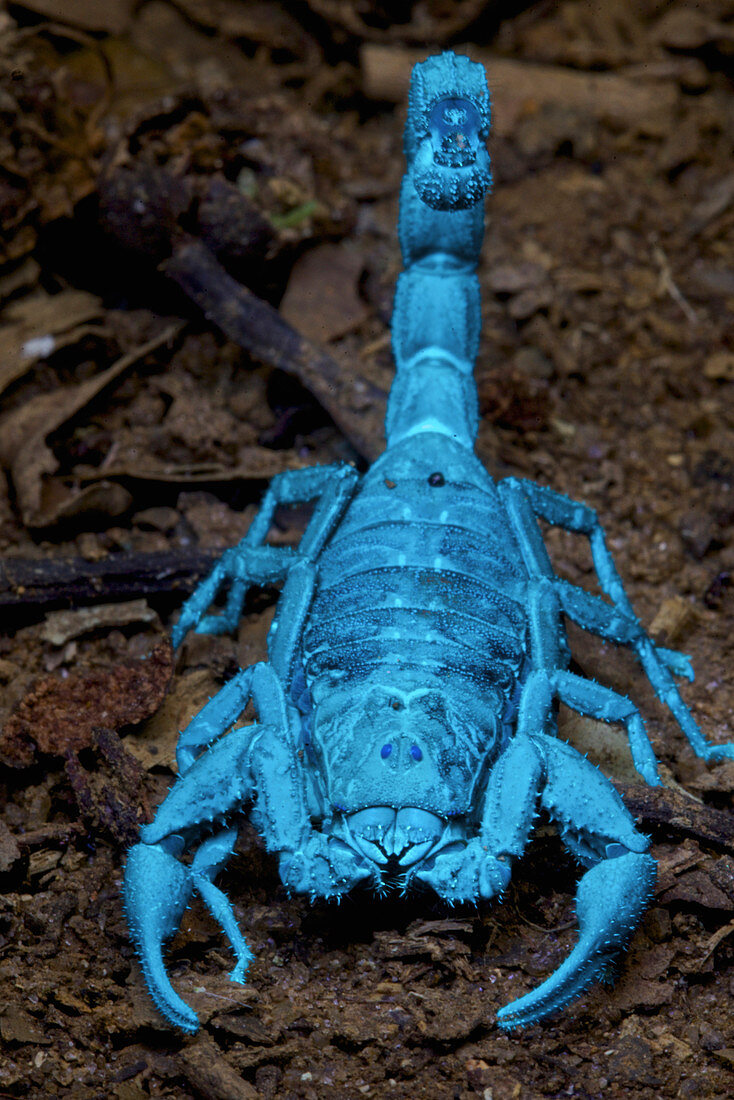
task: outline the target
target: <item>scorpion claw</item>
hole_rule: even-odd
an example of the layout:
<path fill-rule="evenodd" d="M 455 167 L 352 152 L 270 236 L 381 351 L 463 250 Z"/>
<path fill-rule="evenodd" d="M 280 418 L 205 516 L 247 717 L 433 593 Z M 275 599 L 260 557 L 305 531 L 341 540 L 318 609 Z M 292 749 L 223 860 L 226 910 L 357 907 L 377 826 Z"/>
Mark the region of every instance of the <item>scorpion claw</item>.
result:
<path fill-rule="evenodd" d="M 449 903 L 476 902 L 478 898 L 490 899 L 501 895 L 509 883 L 511 872 L 509 864 L 490 855 L 477 838 L 473 838 L 468 844 L 449 848 L 436 854 L 424 870 L 418 870 L 417 877 L 431 887 Z"/>
<path fill-rule="evenodd" d="M 357 882 L 374 875 L 373 871 L 364 860 L 345 844 L 334 838 L 329 838 L 320 833 L 309 838 L 300 851 L 293 853 L 285 853 L 280 857 L 280 878 L 288 889 L 298 893 L 308 893 L 314 896 L 338 898 L 349 891 Z"/>
<path fill-rule="evenodd" d="M 617 952 L 630 938 L 649 900 L 655 879 L 656 863 L 649 854 L 629 852 L 623 849 L 625 854 L 605 860 L 590 869 L 581 879 L 577 892 L 577 912 L 580 929 L 578 942 L 564 963 L 536 989 L 499 1010 L 497 1021 L 500 1027 L 509 1029 L 534 1023 L 545 1016 L 561 1009 L 580 994 L 594 981 L 604 977 Z"/>
<path fill-rule="evenodd" d="M 163 943 L 176 932 L 193 889 L 190 872 L 161 846 L 154 846 L 141 843 L 130 850 L 125 868 L 124 891 L 128 924 L 137 949 L 148 987 L 159 1011 L 178 1027 L 190 1033 L 197 1032 L 199 1024 L 196 1014 L 174 990 L 166 973 L 162 952 Z"/>

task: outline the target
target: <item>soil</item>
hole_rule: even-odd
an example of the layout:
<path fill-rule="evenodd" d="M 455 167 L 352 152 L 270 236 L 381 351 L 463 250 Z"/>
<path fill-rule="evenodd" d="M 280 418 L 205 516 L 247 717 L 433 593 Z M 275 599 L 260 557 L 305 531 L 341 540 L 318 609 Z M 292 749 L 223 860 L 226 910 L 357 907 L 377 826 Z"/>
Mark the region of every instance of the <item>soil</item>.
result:
<path fill-rule="evenodd" d="M 621 732 L 561 710 L 561 733 L 602 765 L 651 839 L 660 872 L 653 900 L 616 973 L 547 1023 L 506 1034 L 494 1025 L 496 1010 L 549 975 L 573 944 L 576 866 L 542 821 L 501 905 L 449 910 L 428 894 L 386 900 L 358 893 L 336 906 L 287 895 L 254 830 L 244 820 L 237 849 L 221 879 L 256 956 L 244 987 L 231 984 L 229 946 L 199 903 L 188 910 L 166 957 L 174 983 L 203 1021 L 195 1038 L 175 1033 L 153 1009 L 128 937 L 119 889 L 126 851 L 173 781 L 176 733 L 237 668 L 262 658 L 277 590 L 250 592 L 237 636 L 190 636 L 174 656 L 168 640 L 184 599 L 218 554 L 245 532 L 269 478 L 281 470 L 344 459 L 363 467 L 378 453 L 390 374 L 389 315 L 400 259 L 395 227 L 407 80 L 413 62 L 448 45 L 486 63 L 494 103 L 493 182 L 481 268 L 484 326 L 477 370 L 482 416 L 478 452 L 496 476 L 526 476 L 596 508 L 634 607 L 658 643 L 689 652 L 698 676 L 681 691 L 708 739 L 731 743 L 734 706 L 734 207 L 732 78 L 733 8 L 726 0 L 547 4 L 271 2 L 19 0 L 0 16 L 0 300 L 4 339 L 0 368 L 0 793 L 5 807 L 0 829 L 0 1097 L 340 1098 L 729 1097 L 734 1090 L 734 823 L 731 816 L 734 762 L 700 762 L 630 656 L 571 629 L 575 668 L 632 696 L 644 713 L 665 786 L 651 790 L 634 774 Z M 590 553 L 583 538 L 547 531 L 557 573 L 594 590 Z M 296 543 L 306 513 L 278 511 L 270 541 Z"/>

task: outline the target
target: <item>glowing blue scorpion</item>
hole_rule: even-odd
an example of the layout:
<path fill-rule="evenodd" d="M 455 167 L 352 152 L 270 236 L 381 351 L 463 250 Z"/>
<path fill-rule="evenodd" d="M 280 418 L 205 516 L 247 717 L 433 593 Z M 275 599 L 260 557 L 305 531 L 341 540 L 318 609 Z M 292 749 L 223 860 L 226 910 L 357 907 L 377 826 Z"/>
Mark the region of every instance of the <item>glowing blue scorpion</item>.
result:
<path fill-rule="evenodd" d="M 199 894 L 229 939 L 238 960 L 231 979 L 242 982 L 252 956 L 226 896 L 213 882 L 235 846 L 237 829 L 226 820 L 248 808 L 289 889 L 315 897 L 339 898 L 360 882 L 381 890 L 429 887 L 450 904 L 500 896 L 510 880 L 512 862 L 525 850 L 539 807 L 553 820 L 566 847 L 587 869 L 577 889 L 578 942 L 564 963 L 536 989 L 500 1010 L 497 1023 L 506 1028 L 536 1021 L 567 1003 L 603 973 L 634 930 L 650 896 L 657 867 L 618 794 L 596 767 L 556 736 L 555 700 L 602 721 L 625 724 L 636 769 L 649 784 L 659 784 L 657 764 L 637 707 L 623 695 L 571 672 L 562 617 L 635 652 L 659 698 L 669 707 L 694 750 L 705 759 L 733 758 L 734 745 L 713 746 L 701 735 L 672 678 L 693 676 L 687 657 L 653 644 L 635 615 L 605 543 L 601 526 L 591 508 L 531 482 L 509 478 L 495 484 L 474 453 L 479 408 L 472 375 L 480 331 L 480 291 L 476 271 L 483 233 L 483 197 L 491 182 L 487 150 L 491 106 L 483 68 L 465 58 L 447 52 L 414 67 L 404 143 L 408 166 L 401 190 L 399 233 L 405 268 L 398 281 L 393 318 L 393 347 L 397 371 L 388 402 L 385 453 L 363 477 L 348 465 L 308 468 L 276 477 L 243 541 L 226 553 L 184 607 L 173 637 L 177 645 L 191 627 L 214 634 L 236 628 L 249 587 L 284 582 L 268 641 L 268 661 L 241 670 L 194 718 L 177 743 L 178 779 L 126 862 L 125 895 L 129 924 L 152 996 L 163 1015 L 186 1032 L 198 1029 L 197 1016 L 170 985 L 161 946 L 175 932 L 193 893 Z M 587 536 L 605 600 L 555 576 L 540 532 L 538 520 Z M 312 516 L 296 550 L 266 544 L 277 505 L 314 501 Z M 230 587 L 222 615 L 203 615 L 225 582 Z M 257 722 L 232 728 L 252 700 Z M 199 847 L 188 866 L 177 858 L 197 842 Z"/>

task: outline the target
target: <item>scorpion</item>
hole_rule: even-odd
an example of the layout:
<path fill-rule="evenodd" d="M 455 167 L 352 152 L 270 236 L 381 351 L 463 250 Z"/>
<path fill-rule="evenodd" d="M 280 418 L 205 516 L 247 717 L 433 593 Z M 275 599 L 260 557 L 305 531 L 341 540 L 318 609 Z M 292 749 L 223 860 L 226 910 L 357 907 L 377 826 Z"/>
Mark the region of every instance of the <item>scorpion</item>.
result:
<path fill-rule="evenodd" d="M 492 479 L 473 450 L 480 416 L 473 372 L 481 325 L 478 263 L 483 235 L 485 194 L 492 184 L 489 158 L 490 98 L 483 66 L 448 51 L 414 66 L 403 145 L 408 167 L 400 193 L 399 238 L 404 263 L 395 294 L 391 333 L 396 370 L 386 409 L 386 450 L 363 476 L 348 464 L 307 467 L 274 477 L 246 536 L 226 552 L 185 604 L 172 636 L 177 646 L 188 631 L 220 633 L 236 629 L 250 587 L 282 583 L 265 661 L 240 670 L 194 717 L 177 741 L 178 778 L 126 861 L 124 891 L 128 923 L 152 998 L 168 1022 L 195 1033 L 198 1017 L 168 980 L 162 951 L 196 892 L 230 940 L 237 961 L 230 978 L 243 983 L 252 956 L 227 896 L 215 883 L 238 838 L 236 817 L 246 810 L 276 858 L 285 888 L 317 898 L 338 899 L 360 883 L 380 893 L 428 887 L 449 904 L 501 898 L 542 808 L 583 870 L 576 892 L 577 942 L 564 962 L 534 990 L 501 1008 L 496 1021 L 504 1029 L 530 1024 L 562 1008 L 607 972 L 635 929 L 652 894 L 657 865 L 620 796 L 600 770 L 557 735 L 557 701 L 584 715 L 625 726 L 635 769 L 648 784 L 660 785 L 657 763 L 640 711 L 629 698 L 572 670 L 564 620 L 634 651 L 659 699 L 668 707 L 696 753 L 707 760 L 734 758 L 734 744 L 714 745 L 702 735 L 673 678 L 694 678 L 689 657 L 654 643 L 635 615 L 592 508 L 526 479 Z M 587 537 L 602 595 L 595 595 L 555 575 L 538 521 Z M 266 542 L 277 506 L 310 503 L 314 508 L 296 549 Z M 206 614 L 221 590 L 227 594 L 222 612 Z M 255 722 L 236 724 L 252 702 Z M 179 857 L 198 843 L 190 863 Z"/>

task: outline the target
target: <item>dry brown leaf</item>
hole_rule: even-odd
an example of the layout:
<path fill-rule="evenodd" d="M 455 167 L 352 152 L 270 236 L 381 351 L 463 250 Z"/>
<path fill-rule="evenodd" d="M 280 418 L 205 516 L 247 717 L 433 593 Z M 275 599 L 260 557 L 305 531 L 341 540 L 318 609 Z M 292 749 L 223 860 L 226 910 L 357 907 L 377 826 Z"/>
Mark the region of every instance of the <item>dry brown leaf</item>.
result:
<path fill-rule="evenodd" d="M 58 611 L 48 614 L 41 631 L 42 638 L 54 646 L 62 646 L 68 641 L 94 630 L 106 627 L 116 628 L 133 623 L 156 622 L 158 615 L 143 598 L 114 604 L 101 604 L 91 607 L 68 611 Z"/>
<path fill-rule="evenodd" d="M 170 484 L 218 484 L 246 480 L 268 480 L 284 470 L 302 468 L 304 464 L 292 451 L 277 451 L 265 447 L 252 446 L 240 448 L 239 457 L 245 461 L 235 466 L 223 466 L 219 464 L 201 462 L 184 465 L 163 463 L 157 464 L 143 462 L 139 465 L 120 464 L 88 472 L 77 471 L 79 482 L 90 486 L 97 481 L 101 482 L 116 478 Z"/>
<path fill-rule="evenodd" d="M 109 503 L 115 510 L 111 514 L 119 514 L 120 507 L 126 507 L 126 502 L 119 498 L 120 487 L 108 487 L 108 495 L 99 495 L 99 486 L 92 486 L 97 495 L 78 500 L 79 492 L 57 483 L 48 487 L 49 491 L 44 495 L 48 477 L 56 472 L 58 463 L 46 441 L 50 433 L 55 431 L 101 394 L 105 389 L 120 381 L 145 356 L 171 340 L 183 325 L 179 322 L 168 326 L 159 334 L 121 358 L 109 368 L 93 378 L 74 386 L 38 396 L 4 419 L 0 439 L 0 462 L 11 474 L 19 506 L 25 523 L 30 527 L 43 527 L 76 513 L 81 505 L 84 510 L 96 509 Z"/>
<path fill-rule="evenodd" d="M 70 289 L 54 295 L 35 294 L 10 305 L 3 311 L 3 353 L 0 365 L 0 393 L 30 370 L 40 359 L 45 358 L 60 347 L 87 333 L 87 323 L 99 317 L 103 311 L 100 299 L 84 291 Z"/>
<path fill-rule="evenodd" d="M 303 27 L 291 16 L 280 7 L 264 0 L 177 0 L 177 5 L 192 22 L 217 31 L 222 37 L 255 41 L 273 49 L 289 49 L 299 53 L 306 37 Z"/>
<path fill-rule="evenodd" d="M 22 291 L 30 292 L 30 290 L 38 285 L 41 268 L 35 259 L 29 257 L 12 269 L 0 275 L 0 303 Z"/>
<path fill-rule="evenodd" d="M 577 751 L 586 756 L 609 777 L 625 783 L 640 784 L 645 782 L 634 767 L 626 732 L 618 727 L 575 712 L 566 712 L 563 716 L 559 729 L 559 736 L 570 743 Z"/>
<path fill-rule="evenodd" d="M 286 291 L 280 305 L 280 314 L 290 324 L 310 340 L 325 344 L 346 334 L 364 321 L 370 310 L 358 294 L 358 280 L 364 265 L 363 257 L 350 246 L 327 243 L 308 251 L 295 265 L 290 276 Z"/>
<path fill-rule="evenodd" d="M 710 356 L 705 362 L 703 370 L 704 376 L 709 379 L 727 381 L 734 381 L 734 353 L 727 351 L 719 351 Z"/>

